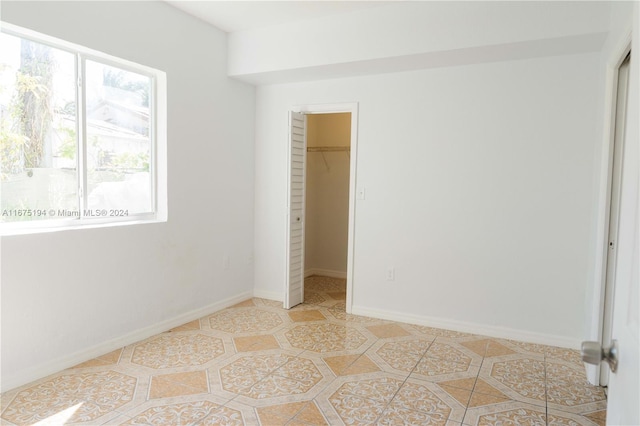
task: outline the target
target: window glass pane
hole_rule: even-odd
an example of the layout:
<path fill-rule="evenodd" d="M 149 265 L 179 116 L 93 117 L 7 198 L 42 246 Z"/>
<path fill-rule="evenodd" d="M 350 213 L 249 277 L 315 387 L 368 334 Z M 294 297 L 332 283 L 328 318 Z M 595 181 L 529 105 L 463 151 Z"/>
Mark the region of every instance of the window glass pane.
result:
<path fill-rule="evenodd" d="M 26 221 L 79 217 L 78 179 L 77 162 L 75 55 L 35 42 L 6 34 L 0 32 L 0 206 L 0 222 Z"/>
<path fill-rule="evenodd" d="M 150 101 L 151 79 L 146 76 L 100 63 L 86 60 L 86 78 L 87 169 L 88 209 L 92 211 L 102 209 L 121 209 L 127 211 L 129 215 L 137 213 L 152 212 L 152 187 L 150 170 L 151 150 L 150 119 Z"/>

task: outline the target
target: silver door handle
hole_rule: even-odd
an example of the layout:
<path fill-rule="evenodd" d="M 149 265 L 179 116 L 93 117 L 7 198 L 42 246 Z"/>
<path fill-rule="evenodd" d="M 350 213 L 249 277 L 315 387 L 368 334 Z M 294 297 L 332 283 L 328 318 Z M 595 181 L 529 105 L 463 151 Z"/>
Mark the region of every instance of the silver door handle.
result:
<path fill-rule="evenodd" d="M 618 359 L 618 347 L 617 340 L 612 340 L 611 346 L 604 348 L 601 346 L 599 342 L 589 341 L 582 342 L 581 353 L 582 360 L 586 363 L 595 365 L 599 365 L 603 361 L 607 362 L 610 368 L 611 372 L 615 373 L 617 369 Z"/>

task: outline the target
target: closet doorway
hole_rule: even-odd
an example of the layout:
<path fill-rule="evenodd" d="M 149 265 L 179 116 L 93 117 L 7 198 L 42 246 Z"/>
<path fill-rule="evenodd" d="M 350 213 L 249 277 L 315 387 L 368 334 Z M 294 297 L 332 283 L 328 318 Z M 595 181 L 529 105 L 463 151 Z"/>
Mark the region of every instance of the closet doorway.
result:
<path fill-rule="evenodd" d="M 317 304 L 350 312 L 353 277 L 353 237 L 355 209 L 355 179 L 357 104 L 302 108 L 290 114 L 289 178 L 287 236 L 287 275 L 284 307 L 288 309 L 300 303 Z"/>

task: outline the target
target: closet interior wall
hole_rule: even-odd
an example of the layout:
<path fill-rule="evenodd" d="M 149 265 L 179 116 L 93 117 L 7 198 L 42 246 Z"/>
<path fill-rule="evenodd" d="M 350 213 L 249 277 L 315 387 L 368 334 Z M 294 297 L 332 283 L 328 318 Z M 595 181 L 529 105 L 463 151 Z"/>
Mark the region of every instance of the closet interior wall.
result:
<path fill-rule="evenodd" d="M 346 278 L 347 264 L 349 194 L 351 113 L 333 113 L 331 114 L 311 114 L 307 116 L 307 157 L 305 233 L 305 275 L 323 275 Z"/>

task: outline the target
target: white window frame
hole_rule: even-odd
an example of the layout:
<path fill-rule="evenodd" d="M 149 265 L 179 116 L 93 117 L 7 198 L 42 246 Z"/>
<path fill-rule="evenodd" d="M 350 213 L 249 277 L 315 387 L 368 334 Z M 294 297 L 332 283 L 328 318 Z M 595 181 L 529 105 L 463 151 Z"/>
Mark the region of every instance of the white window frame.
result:
<path fill-rule="evenodd" d="M 14 235 L 39 233 L 73 229 L 82 229 L 137 224 L 166 222 L 168 217 L 167 188 L 167 92 L 166 73 L 162 71 L 43 34 L 8 23 L 0 22 L 0 32 L 26 39 L 74 54 L 75 64 L 77 119 L 76 123 L 77 143 L 78 199 L 80 214 L 79 218 L 62 218 L 50 220 L 42 220 L 11 222 L 0 222 L 0 235 Z M 150 124 L 149 135 L 151 142 L 151 149 L 149 167 L 151 176 L 152 204 L 153 212 L 111 217 L 85 217 L 84 212 L 88 203 L 86 164 L 86 140 L 87 126 L 85 114 L 86 97 L 85 90 L 85 74 L 87 60 L 129 71 L 149 77 L 151 82 L 149 105 L 150 105 Z"/>

